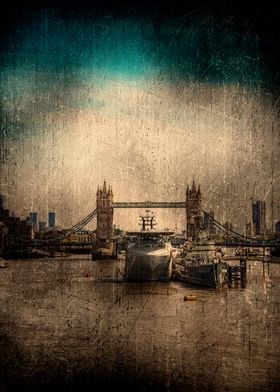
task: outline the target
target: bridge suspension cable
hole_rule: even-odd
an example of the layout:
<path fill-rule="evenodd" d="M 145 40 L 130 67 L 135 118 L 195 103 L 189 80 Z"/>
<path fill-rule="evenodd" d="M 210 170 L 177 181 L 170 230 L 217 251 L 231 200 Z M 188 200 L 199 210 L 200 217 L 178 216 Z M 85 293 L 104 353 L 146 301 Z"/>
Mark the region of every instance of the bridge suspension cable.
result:
<path fill-rule="evenodd" d="M 44 242 L 52 242 L 58 239 L 62 239 L 67 237 L 72 234 L 76 233 L 82 229 L 85 226 L 96 216 L 97 212 L 97 210 L 95 209 L 84 218 L 80 221 L 71 227 L 65 230 L 61 233 L 53 237 L 46 241 Z"/>
<path fill-rule="evenodd" d="M 65 232 L 63 233 L 68 235 L 72 233 L 76 232 L 80 230 L 87 224 L 96 216 L 97 211 L 96 209 L 94 210 L 84 218 L 80 221 L 68 229 L 64 231 Z"/>
<path fill-rule="evenodd" d="M 228 228 L 223 225 L 218 221 L 211 216 L 210 214 L 205 211 L 203 211 L 203 214 L 207 216 L 207 218 L 211 220 L 216 227 L 227 234 L 231 234 L 232 237 L 242 239 L 240 240 L 244 240 L 247 242 L 255 243 L 256 245 L 261 243 L 264 241 L 260 241 L 254 238 L 243 235 L 233 230 Z"/>
<path fill-rule="evenodd" d="M 68 235 L 69 235 L 69 234 L 78 232 L 79 231 L 85 227 L 83 226 L 85 226 L 89 223 L 91 219 L 88 219 L 82 222 L 78 225 L 78 224 L 74 226 L 71 230 L 69 229 L 64 233 Z"/>

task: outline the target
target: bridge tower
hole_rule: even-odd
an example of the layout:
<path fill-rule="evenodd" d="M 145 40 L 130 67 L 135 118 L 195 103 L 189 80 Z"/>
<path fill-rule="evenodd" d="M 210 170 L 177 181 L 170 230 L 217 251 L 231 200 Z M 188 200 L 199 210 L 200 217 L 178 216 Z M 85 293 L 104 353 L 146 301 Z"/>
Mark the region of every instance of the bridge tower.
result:
<path fill-rule="evenodd" d="M 202 212 L 201 205 L 202 197 L 200 188 L 199 184 L 197 189 L 194 181 L 193 181 L 191 189 L 189 189 L 189 185 L 187 186 L 186 195 L 186 211 L 187 225 L 186 229 L 187 233 L 187 238 L 191 237 L 193 238 L 197 236 L 199 232 L 199 230 L 202 225 Z"/>
<path fill-rule="evenodd" d="M 96 236 L 98 241 L 104 242 L 108 242 L 112 241 L 113 235 L 113 194 L 112 189 L 109 185 L 108 189 L 105 180 L 102 188 L 98 186 L 97 193 L 96 192 L 97 223 Z"/>

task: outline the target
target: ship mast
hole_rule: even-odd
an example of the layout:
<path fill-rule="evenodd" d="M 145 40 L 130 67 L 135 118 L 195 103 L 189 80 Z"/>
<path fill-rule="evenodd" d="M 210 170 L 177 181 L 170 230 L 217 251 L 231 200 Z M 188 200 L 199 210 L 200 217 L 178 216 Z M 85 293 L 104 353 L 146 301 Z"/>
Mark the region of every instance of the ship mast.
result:
<path fill-rule="evenodd" d="M 274 191 L 273 187 L 274 179 L 274 169 L 275 165 L 274 154 L 274 149 L 272 149 L 271 158 L 271 232 L 273 236 L 274 228 Z M 272 136 L 273 146 L 274 144 L 274 137 L 275 139 L 274 130 L 274 120 L 272 123 Z"/>
<path fill-rule="evenodd" d="M 142 225 L 141 230 L 144 231 L 153 230 L 155 225 L 156 225 L 155 218 L 155 216 L 153 212 L 150 212 L 150 210 L 146 210 L 146 215 L 140 215 L 140 218 L 141 220 L 139 224 L 141 227 Z"/>

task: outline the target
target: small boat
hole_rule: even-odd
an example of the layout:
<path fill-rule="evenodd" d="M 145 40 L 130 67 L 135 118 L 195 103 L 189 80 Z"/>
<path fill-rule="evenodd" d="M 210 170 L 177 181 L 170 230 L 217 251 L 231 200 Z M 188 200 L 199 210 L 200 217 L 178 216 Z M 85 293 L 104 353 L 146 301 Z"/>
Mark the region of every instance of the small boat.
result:
<path fill-rule="evenodd" d="M 184 301 L 196 301 L 197 300 L 197 296 L 190 294 L 192 295 L 185 295 L 184 297 Z"/>
<path fill-rule="evenodd" d="M 142 227 L 140 231 L 127 233 L 131 238 L 131 242 L 127 244 L 125 260 L 125 276 L 127 280 L 136 281 L 166 281 L 170 279 L 172 274 L 172 246 L 169 237 L 174 232 L 164 231 L 156 231 L 154 228 L 155 222 L 153 213 L 146 209 L 146 215 L 140 216 L 140 224 Z"/>

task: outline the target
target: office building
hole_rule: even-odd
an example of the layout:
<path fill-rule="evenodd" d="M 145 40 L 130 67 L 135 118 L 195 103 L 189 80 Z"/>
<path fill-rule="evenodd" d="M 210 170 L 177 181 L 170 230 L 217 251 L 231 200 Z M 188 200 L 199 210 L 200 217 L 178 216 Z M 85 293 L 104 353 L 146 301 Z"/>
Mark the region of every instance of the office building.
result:
<path fill-rule="evenodd" d="M 50 228 L 54 228 L 55 226 L 55 212 L 49 212 L 48 217 L 48 227 Z"/>
<path fill-rule="evenodd" d="M 36 230 L 38 226 L 37 225 L 37 212 L 30 212 L 30 221 L 32 229 Z"/>
<path fill-rule="evenodd" d="M 258 200 L 254 202 L 252 202 L 252 220 L 253 234 L 256 235 L 264 235 L 266 231 L 266 206 L 265 202 Z"/>
<path fill-rule="evenodd" d="M 1 194 L 0 195 L 0 208 L 4 208 L 5 200 L 5 196 Z"/>

